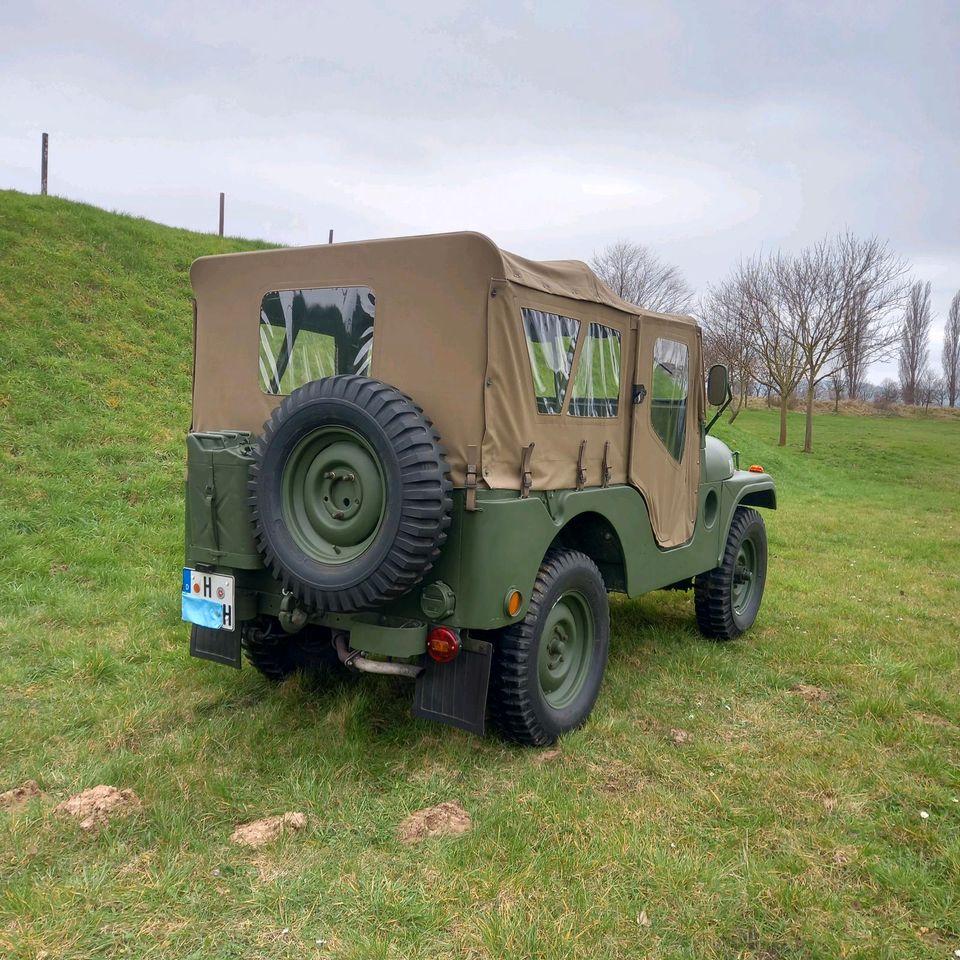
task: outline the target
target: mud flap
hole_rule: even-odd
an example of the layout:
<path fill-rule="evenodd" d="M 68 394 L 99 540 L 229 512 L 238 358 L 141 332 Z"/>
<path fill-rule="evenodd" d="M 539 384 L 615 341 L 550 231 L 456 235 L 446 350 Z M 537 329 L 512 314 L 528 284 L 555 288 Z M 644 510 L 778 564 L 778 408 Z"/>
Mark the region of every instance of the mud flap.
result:
<path fill-rule="evenodd" d="M 413 715 L 440 722 L 483 736 L 485 732 L 486 703 L 491 669 L 493 645 L 488 642 L 469 638 L 464 640 L 460 654 L 450 663 L 438 664 L 427 656 L 423 658 L 425 668 L 416 681 Z"/>
<path fill-rule="evenodd" d="M 193 626 L 191 630 L 190 643 L 190 655 L 194 657 L 241 669 L 241 650 L 240 629 L 232 631 Z"/>

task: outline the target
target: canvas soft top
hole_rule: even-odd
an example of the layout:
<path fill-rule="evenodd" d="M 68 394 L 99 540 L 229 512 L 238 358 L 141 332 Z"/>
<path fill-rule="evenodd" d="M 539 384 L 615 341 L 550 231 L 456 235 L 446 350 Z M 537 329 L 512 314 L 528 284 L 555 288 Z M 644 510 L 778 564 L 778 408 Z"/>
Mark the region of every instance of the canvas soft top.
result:
<path fill-rule="evenodd" d="M 633 372 L 632 331 L 641 323 L 683 332 L 684 338 L 696 341 L 690 392 L 696 408 L 703 409 L 699 343 L 692 318 L 647 312 L 617 297 L 583 262 L 571 260 L 539 262 L 508 253 L 480 233 L 466 232 L 259 251 L 201 258 L 192 265 L 191 278 L 197 302 L 193 404 L 193 430 L 242 430 L 257 434 L 281 397 L 262 392 L 258 377 L 260 303 L 272 291 L 366 285 L 377 294 L 372 375 L 411 395 L 435 423 L 447 453 L 455 485 L 462 485 L 473 447 L 481 464 L 481 482 L 493 488 L 519 489 L 522 449 L 535 442 L 531 465 L 534 490 L 573 487 L 581 440 L 588 440 L 585 466 L 593 479 L 599 475 L 605 450 L 612 483 L 626 481 L 630 425 L 628 393 Z M 611 420 L 537 414 L 520 314 L 521 306 L 575 317 L 583 323 L 598 322 L 620 331 L 623 343 L 620 414 Z"/>

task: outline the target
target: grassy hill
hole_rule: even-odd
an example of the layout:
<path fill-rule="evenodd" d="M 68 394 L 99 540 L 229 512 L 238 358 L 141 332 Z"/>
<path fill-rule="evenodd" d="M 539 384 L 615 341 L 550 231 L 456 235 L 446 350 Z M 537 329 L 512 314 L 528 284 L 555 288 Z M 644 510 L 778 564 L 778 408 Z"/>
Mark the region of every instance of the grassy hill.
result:
<path fill-rule="evenodd" d="M 791 447 L 776 449 L 776 412 L 750 408 L 720 434 L 779 479 L 781 511 L 767 515 L 771 552 L 767 597 L 755 630 L 740 642 L 711 646 L 696 634 L 689 596 L 673 593 L 614 603 L 611 665 L 591 723 L 546 753 L 519 749 L 410 719 L 408 687 L 388 678 L 292 681 L 273 689 L 250 669 L 239 674 L 189 659 L 178 601 L 182 538 L 183 435 L 189 424 L 191 325 L 187 268 L 197 255 L 259 245 L 185 232 L 55 199 L 0 192 L 0 792 L 32 777 L 46 795 L 0 813 L 0 954 L 15 957 L 437 957 L 944 958 L 960 946 L 960 421 L 818 415 L 813 456 L 801 455 L 802 415 L 790 416 Z M 56 802 L 100 783 L 136 790 L 144 809 L 90 834 L 54 812 Z M 459 800 L 474 818 L 472 833 L 408 847 L 396 840 L 396 826 L 409 812 L 447 800 Z M 254 853 L 229 843 L 236 824 L 287 810 L 307 813 L 308 827 Z"/>

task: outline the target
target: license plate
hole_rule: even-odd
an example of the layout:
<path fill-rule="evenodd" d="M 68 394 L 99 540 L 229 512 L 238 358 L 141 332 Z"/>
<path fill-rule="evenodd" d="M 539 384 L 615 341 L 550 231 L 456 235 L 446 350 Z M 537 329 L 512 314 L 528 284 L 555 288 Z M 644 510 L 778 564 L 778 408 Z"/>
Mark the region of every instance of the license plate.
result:
<path fill-rule="evenodd" d="M 234 577 L 209 573 L 184 567 L 182 585 L 182 620 L 211 629 L 235 630 L 234 606 Z"/>

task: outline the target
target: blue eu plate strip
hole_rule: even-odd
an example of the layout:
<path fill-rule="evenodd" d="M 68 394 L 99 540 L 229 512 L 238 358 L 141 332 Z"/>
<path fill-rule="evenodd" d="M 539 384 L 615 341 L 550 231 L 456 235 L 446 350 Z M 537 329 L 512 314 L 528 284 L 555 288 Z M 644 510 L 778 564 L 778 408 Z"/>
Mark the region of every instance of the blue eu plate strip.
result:
<path fill-rule="evenodd" d="M 221 629 L 223 625 L 223 605 L 216 601 L 184 593 L 182 593 L 182 619 L 193 624 L 213 629 Z"/>

